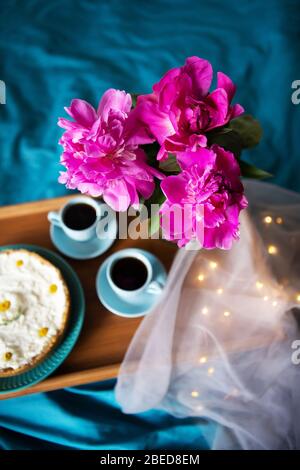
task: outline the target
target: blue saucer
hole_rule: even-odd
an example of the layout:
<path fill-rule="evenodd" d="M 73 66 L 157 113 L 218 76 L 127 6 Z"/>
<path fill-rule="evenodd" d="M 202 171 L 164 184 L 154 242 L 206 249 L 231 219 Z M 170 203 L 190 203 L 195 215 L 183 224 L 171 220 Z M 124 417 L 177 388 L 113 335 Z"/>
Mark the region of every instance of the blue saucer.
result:
<path fill-rule="evenodd" d="M 114 219 L 107 228 L 108 237 L 104 239 L 100 239 L 96 236 L 90 240 L 83 242 L 76 241 L 67 236 L 61 228 L 53 224 L 50 227 L 50 236 L 53 244 L 59 251 L 70 258 L 80 260 L 91 259 L 101 255 L 105 252 L 112 246 L 116 239 L 117 233 L 117 221 Z"/>
<path fill-rule="evenodd" d="M 97 274 L 96 281 L 96 288 L 98 296 L 102 304 L 111 312 L 120 316 L 133 318 L 143 316 L 150 312 L 160 298 L 160 295 L 145 292 L 139 295 L 138 302 L 133 304 L 119 297 L 112 289 L 107 279 L 106 270 L 108 262 L 107 259 L 101 266 Z M 146 256 L 152 265 L 153 271 L 153 281 L 155 280 L 165 284 L 167 276 L 165 269 L 159 260 L 155 256 L 148 252 L 143 250 L 138 250 Z"/>

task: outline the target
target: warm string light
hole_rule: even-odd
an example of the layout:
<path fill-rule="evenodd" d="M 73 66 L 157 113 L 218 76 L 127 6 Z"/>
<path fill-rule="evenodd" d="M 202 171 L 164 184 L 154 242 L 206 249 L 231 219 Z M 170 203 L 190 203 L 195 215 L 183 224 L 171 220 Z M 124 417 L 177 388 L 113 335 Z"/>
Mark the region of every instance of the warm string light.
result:
<path fill-rule="evenodd" d="M 218 265 L 219 264 L 215 261 L 210 261 L 209 264 L 210 269 L 213 270 L 217 269 Z M 205 274 L 201 272 L 200 274 L 199 272 L 197 279 L 201 282 L 203 282 L 205 279 Z M 209 311 L 208 307 L 204 306 L 201 311 L 202 315 L 208 315 Z M 222 295 L 224 292 L 224 288 L 220 287 L 216 290 L 217 295 Z M 232 314 L 228 311 L 224 311 L 223 314 L 226 317 L 230 316 Z M 202 363 L 206 362 L 206 357 L 205 359 L 204 357 L 200 359 L 199 362 Z"/>
<path fill-rule="evenodd" d="M 209 268 L 212 270 L 216 270 L 218 266 L 218 263 L 215 261 L 211 260 L 210 262 L 209 260 Z M 198 281 L 202 282 L 204 281 L 206 276 L 205 275 L 203 272 L 200 272 L 197 277 Z"/>
<path fill-rule="evenodd" d="M 268 252 L 271 254 L 277 254 L 278 252 L 278 248 L 274 245 L 269 245 L 268 248 Z M 264 288 L 264 284 L 260 280 L 256 280 L 256 287 L 258 290 L 262 290 Z M 209 265 L 212 270 L 216 269 L 218 265 L 215 261 L 210 261 Z M 220 287 L 216 289 L 217 296 L 218 295 L 222 295 L 224 292 L 224 288 Z M 206 306 L 204 307 L 203 307 L 201 311 L 202 315 L 206 315 L 210 312 Z M 205 275 L 201 272 L 198 276 L 198 280 L 201 282 L 205 279 Z M 223 312 L 223 317 L 227 317 L 231 316 L 231 312 L 227 310 Z M 263 301 L 266 302 L 270 300 L 268 295 L 263 296 Z M 272 303 L 272 304 L 275 308 L 278 304 L 278 303 L 275 299 Z M 300 303 L 300 292 L 297 296 L 296 300 Z M 270 220 L 268 219 L 269 222 L 265 222 L 270 224 Z M 266 216 L 271 218 L 272 220 L 271 216 Z"/>
<path fill-rule="evenodd" d="M 263 218 L 263 222 L 268 225 L 270 225 L 273 221 L 273 220 L 272 216 L 268 215 Z M 283 224 L 283 218 L 279 216 L 277 218 L 276 216 L 275 222 L 279 225 Z"/>
<path fill-rule="evenodd" d="M 299 304 L 300 303 L 300 293 L 296 295 L 296 300 Z"/>
<path fill-rule="evenodd" d="M 197 405 L 196 409 L 198 409 L 196 410 L 202 412 L 204 410 L 204 406 L 202 405 Z"/>
<path fill-rule="evenodd" d="M 269 254 L 274 255 L 278 253 L 278 248 L 274 245 L 269 245 L 267 249 Z M 218 263 L 215 261 L 210 261 L 209 266 L 211 270 L 215 270 L 218 266 Z M 262 290 L 264 288 L 264 284 L 259 280 L 257 280 L 255 285 L 258 290 Z M 204 281 L 206 277 L 205 273 L 200 272 L 197 278 L 200 282 Z M 209 314 L 209 310 L 207 306 L 204 306 L 201 311 L 201 314 L 205 316 Z M 263 221 L 267 224 L 274 222 L 271 216 L 266 216 Z M 221 295 L 225 292 L 223 286 L 216 289 L 216 295 Z M 231 312 L 226 309 L 223 313 L 223 317 L 227 317 L 231 316 Z M 284 222 L 280 216 L 275 219 L 277 224 L 281 224 Z M 262 297 L 264 302 L 271 300 L 267 294 Z M 272 300 L 272 306 L 275 307 L 279 304 L 276 300 Z M 200 358 L 199 363 L 206 363 L 206 358 Z M 300 303 L 300 292 L 296 297 L 297 302 Z"/>
<path fill-rule="evenodd" d="M 268 248 L 268 253 L 272 255 L 274 255 L 278 254 L 278 248 L 274 245 L 269 245 Z"/>
<path fill-rule="evenodd" d="M 263 220 L 265 224 L 271 224 L 273 220 L 271 216 L 265 216 Z"/>
<path fill-rule="evenodd" d="M 283 217 L 277 217 L 273 220 L 272 216 L 269 215 L 263 218 L 264 223 L 268 225 L 274 222 L 279 225 L 283 224 Z M 271 244 L 267 246 L 267 250 L 270 255 L 277 255 L 279 251 L 278 246 Z M 278 301 L 271 298 L 267 295 L 263 295 L 263 301 L 266 302 L 270 301 L 273 307 L 278 307 Z M 217 269 L 218 265 L 216 261 L 211 260 L 209 263 L 209 268 L 213 271 Z M 262 290 L 264 287 L 264 283 L 259 280 L 257 280 L 255 285 L 258 290 Z M 206 277 L 205 273 L 200 272 L 198 276 L 198 281 L 203 282 Z M 205 316 L 209 314 L 209 309 L 205 305 L 200 312 Z M 216 289 L 216 295 L 221 295 L 225 292 L 223 286 Z M 231 316 L 231 312 L 226 309 L 223 313 L 223 317 L 227 318 Z M 204 364 L 207 362 L 207 358 L 204 356 L 199 359 L 199 364 Z M 208 372 L 209 376 L 214 373 L 214 369 L 209 367 Z M 300 303 L 300 291 L 296 296 L 297 303 Z"/>
<path fill-rule="evenodd" d="M 267 248 L 268 254 L 273 255 L 277 255 L 279 251 L 277 246 L 270 244 Z M 269 224 L 273 222 L 273 220 L 271 216 L 267 216 L 263 219 L 266 224 Z M 276 217 L 275 222 L 279 225 L 283 224 L 283 218 L 281 217 Z M 257 280 L 256 285 L 257 289 L 262 289 L 264 284 Z M 272 303 L 272 306 L 275 307 L 279 304 L 278 303 L 275 299 Z M 269 298 L 266 294 L 263 298 L 265 302 L 269 300 Z M 300 293 L 297 298 L 297 300 L 300 304 Z M 283 289 L 284 285 L 279 285 L 280 289 Z"/>
<path fill-rule="evenodd" d="M 276 300 L 276 297 L 280 296 L 278 290 L 275 294 L 274 292 L 275 298 L 275 299 L 271 297 L 271 299 L 269 295 L 264 295 L 263 297 L 263 301 L 266 302 L 270 301 L 271 302 L 273 307 L 277 307 L 278 305 L 278 300 Z M 264 287 L 264 285 L 261 281 L 257 281 L 256 284 L 257 289 L 260 290 Z M 299 292 L 298 299 L 299 304 L 300 302 L 300 294 Z"/>
<path fill-rule="evenodd" d="M 203 316 L 204 315 L 207 315 L 208 313 L 209 312 L 207 307 L 203 307 L 201 312 Z"/>
<path fill-rule="evenodd" d="M 278 247 L 271 244 L 267 246 L 267 250 L 270 255 L 274 255 L 278 254 Z M 235 397 L 239 396 L 239 390 L 234 388 L 229 395 L 224 398 Z M 273 218 L 270 216 L 265 216 L 263 220 L 265 224 L 269 225 L 269 224 L 273 223 Z M 216 270 L 218 266 L 218 263 L 214 261 L 210 261 L 209 266 L 211 270 Z M 258 290 L 262 290 L 264 288 L 264 284 L 259 280 L 257 280 L 255 285 Z M 203 365 L 207 363 L 208 359 L 205 355 L 199 358 L 199 364 Z M 207 369 L 207 373 L 210 377 L 214 374 L 215 370 L 212 366 Z M 204 306 L 201 311 L 202 315 L 208 315 L 209 311 L 208 307 Z M 199 393 L 197 390 L 193 390 L 190 395 L 194 398 L 199 398 Z M 199 273 L 198 279 L 201 283 L 205 280 L 205 276 L 203 273 Z M 220 287 L 216 289 L 216 294 L 220 295 L 224 293 L 224 288 Z M 283 223 L 282 217 L 276 217 L 275 221 L 279 226 Z M 223 317 L 229 317 L 232 313 L 226 309 L 223 313 Z M 195 408 L 199 411 L 203 411 L 204 408 L 203 405 L 199 405 Z M 272 300 L 272 306 L 275 307 L 279 304 L 277 300 Z M 296 296 L 296 301 L 300 304 L 300 291 Z M 263 301 L 266 302 L 270 300 L 268 295 L 263 296 Z"/>
<path fill-rule="evenodd" d="M 209 265 L 210 269 L 214 270 L 218 267 L 218 263 L 214 261 L 210 261 Z"/>
<path fill-rule="evenodd" d="M 261 281 L 256 281 L 256 288 L 259 290 L 263 289 L 264 285 Z M 266 302 L 270 300 L 272 300 L 268 295 L 264 295 L 263 297 L 263 301 Z M 278 301 L 277 300 L 273 300 L 272 302 L 272 306 L 275 307 L 278 305 Z M 299 302 L 300 300 L 300 294 L 299 296 Z"/>
<path fill-rule="evenodd" d="M 199 392 L 197 390 L 193 390 L 190 394 L 192 398 L 198 398 L 199 396 Z M 196 408 L 195 408 L 198 412 L 202 412 L 204 409 L 204 405 L 201 404 L 197 404 Z"/>

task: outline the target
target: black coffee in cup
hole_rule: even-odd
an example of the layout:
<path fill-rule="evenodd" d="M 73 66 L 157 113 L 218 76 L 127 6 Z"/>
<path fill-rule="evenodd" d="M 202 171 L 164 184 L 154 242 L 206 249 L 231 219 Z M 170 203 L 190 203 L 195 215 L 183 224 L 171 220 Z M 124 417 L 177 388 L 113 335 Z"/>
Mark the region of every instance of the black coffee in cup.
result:
<path fill-rule="evenodd" d="M 67 206 L 64 210 L 62 216 L 63 221 L 65 225 L 69 228 L 73 230 L 83 230 L 88 228 L 94 224 L 97 218 L 97 214 L 95 208 L 89 204 L 83 203 L 75 203 Z"/>
<path fill-rule="evenodd" d="M 148 276 L 148 271 L 146 265 L 142 261 L 137 258 L 133 257 L 125 257 L 117 260 L 113 265 L 111 269 L 111 278 L 115 285 L 122 290 L 126 290 L 131 291 L 136 290 L 140 288 L 146 283 Z"/>

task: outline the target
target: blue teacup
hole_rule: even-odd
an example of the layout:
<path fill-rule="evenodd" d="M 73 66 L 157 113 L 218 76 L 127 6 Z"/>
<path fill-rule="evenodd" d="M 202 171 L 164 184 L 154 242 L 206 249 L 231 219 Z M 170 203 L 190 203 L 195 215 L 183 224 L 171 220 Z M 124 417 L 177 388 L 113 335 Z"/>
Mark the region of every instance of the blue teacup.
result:
<path fill-rule="evenodd" d="M 85 242 L 97 236 L 101 238 L 98 233 L 98 225 L 101 218 L 102 212 L 104 206 L 97 201 L 92 198 L 85 196 L 79 196 L 74 198 L 69 201 L 57 212 L 52 211 L 48 213 L 48 220 L 53 224 L 61 228 L 68 237 L 76 241 Z M 65 222 L 64 218 L 64 214 L 72 207 L 76 206 L 79 205 L 84 205 L 89 206 L 94 209 L 95 215 L 94 219 L 89 226 L 79 229 L 74 229 L 69 227 Z"/>
<path fill-rule="evenodd" d="M 141 295 L 150 294 L 157 295 L 161 293 L 164 286 L 160 281 L 153 280 L 153 268 L 148 258 L 143 254 L 142 250 L 132 248 L 128 249 L 123 249 L 112 255 L 107 259 L 106 272 L 107 279 L 110 286 L 117 296 L 128 302 L 134 303 L 140 301 Z"/>

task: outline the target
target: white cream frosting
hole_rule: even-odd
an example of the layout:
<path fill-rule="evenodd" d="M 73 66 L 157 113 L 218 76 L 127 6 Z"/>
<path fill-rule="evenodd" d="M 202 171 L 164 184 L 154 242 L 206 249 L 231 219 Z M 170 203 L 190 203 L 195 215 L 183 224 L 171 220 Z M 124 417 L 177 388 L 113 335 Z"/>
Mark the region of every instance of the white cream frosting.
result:
<path fill-rule="evenodd" d="M 16 369 L 21 366 L 29 364 L 33 358 L 40 354 L 46 346 L 62 327 L 64 323 L 66 305 L 67 301 L 63 283 L 56 268 L 47 263 L 45 264 L 36 256 L 21 250 L 17 250 L 7 253 L 0 253 L 0 369 L 11 368 Z M 41 329 L 48 329 L 45 336 L 41 336 Z"/>

